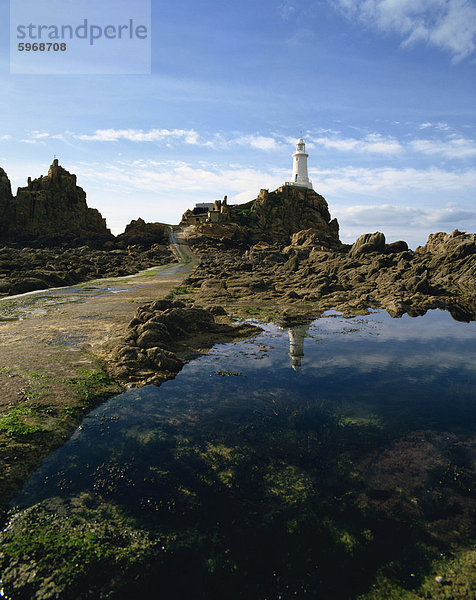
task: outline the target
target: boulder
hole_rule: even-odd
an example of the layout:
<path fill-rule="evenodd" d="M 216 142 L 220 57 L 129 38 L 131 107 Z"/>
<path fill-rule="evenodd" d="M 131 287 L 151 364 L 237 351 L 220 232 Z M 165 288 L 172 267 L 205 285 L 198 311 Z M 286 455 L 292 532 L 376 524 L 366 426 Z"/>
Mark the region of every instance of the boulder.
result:
<path fill-rule="evenodd" d="M 331 236 L 324 228 L 319 229 L 309 228 L 300 231 L 292 235 L 291 240 L 291 246 L 303 248 L 308 247 L 323 251 L 339 248 L 341 245 L 337 243 L 334 233 L 333 231 Z"/>
<path fill-rule="evenodd" d="M 208 295 L 215 296 L 224 295 L 222 296 L 229 295 L 224 281 L 220 279 L 216 278 L 210 278 L 203 281 L 200 287 L 200 291 L 202 295 Z"/>
<path fill-rule="evenodd" d="M 162 316 L 163 321 L 169 331 L 172 335 L 175 333 L 189 335 L 201 331 L 206 331 L 214 326 L 215 321 L 212 314 L 204 309 L 190 308 L 172 308 L 164 312 Z"/>
<path fill-rule="evenodd" d="M 124 232 L 116 237 L 116 244 L 123 248 L 132 245 L 138 245 L 149 248 L 155 244 L 166 245 L 169 243 L 169 230 L 167 226 L 161 223 L 147 223 L 141 218 L 130 222 L 126 227 Z"/>
<path fill-rule="evenodd" d="M 172 352 L 159 347 L 152 347 L 146 351 L 147 357 L 153 364 L 154 368 L 162 371 L 179 372 L 185 364 L 183 361 Z"/>
<path fill-rule="evenodd" d="M 388 244 L 385 245 L 385 249 L 386 253 L 390 254 L 394 254 L 403 252 L 408 251 L 408 245 L 405 241 L 401 240 Z"/>
<path fill-rule="evenodd" d="M 192 347 L 196 353 L 194 343 L 200 343 L 200 349 L 212 346 L 216 341 L 215 336 L 235 337 L 236 333 L 247 337 L 258 329 L 247 324 L 238 325 L 216 324 L 212 313 L 196 304 L 188 305 L 178 301 L 168 300 L 160 300 L 138 308 L 121 343 L 108 357 L 109 371 L 119 379 L 131 385 L 142 385 L 148 383 L 160 384 L 164 380 L 174 377 L 182 368 L 185 362 L 174 353 L 185 350 L 189 355 Z M 226 313 L 222 307 L 214 307 L 213 313 L 222 315 Z"/>
<path fill-rule="evenodd" d="M 217 316 L 222 316 L 227 315 L 226 311 L 222 306 L 218 305 L 216 306 L 212 306 L 207 308 L 207 309 L 212 315 Z"/>
<path fill-rule="evenodd" d="M 284 272 L 290 273 L 295 272 L 299 269 L 299 260 L 297 256 L 291 256 L 283 266 L 282 268 Z"/>
<path fill-rule="evenodd" d="M 148 329 L 138 336 L 137 341 L 137 347 L 145 349 L 152 348 L 164 343 L 164 336 L 162 331 L 155 329 Z"/>
<path fill-rule="evenodd" d="M 378 252 L 382 253 L 385 252 L 386 247 L 385 238 L 384 234 L 380 232 L 374 233 L 369 233 L 361 235 L 356 241 L 353 245 L 350 250 L 350 256 L 358 256 L 359 254 L 363 254 L 373 252 Z"/>
<path fill-rule="evenodd" d="M 455 230 L 449 234 L 443 232 L 439 232 L 429 235 L 426 244 L 423 246 L 416 247 L 416 253 L 423 254 L 429 253 L 434 254 L 440 254 L 447 251 L 449 245 L 454 245 L 454 241 L 459 242 L 465 234 L 459 230 Z"/>

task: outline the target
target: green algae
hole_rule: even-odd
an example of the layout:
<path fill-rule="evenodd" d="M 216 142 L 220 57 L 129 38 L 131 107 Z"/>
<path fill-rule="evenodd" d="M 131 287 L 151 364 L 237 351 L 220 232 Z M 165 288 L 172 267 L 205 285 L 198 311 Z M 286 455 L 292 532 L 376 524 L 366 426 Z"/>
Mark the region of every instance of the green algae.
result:
<path fill-rule="evenodd" d="M 38 424 L 34 424 L 36 420 L 34 408 L 30 404 L 24 403 L 11 409 L 0 418 L 0 431 L 4 431 L 9 436 L 17 440 L 22 439 L 28 436 L 44 430 L 42 426 Z"/>

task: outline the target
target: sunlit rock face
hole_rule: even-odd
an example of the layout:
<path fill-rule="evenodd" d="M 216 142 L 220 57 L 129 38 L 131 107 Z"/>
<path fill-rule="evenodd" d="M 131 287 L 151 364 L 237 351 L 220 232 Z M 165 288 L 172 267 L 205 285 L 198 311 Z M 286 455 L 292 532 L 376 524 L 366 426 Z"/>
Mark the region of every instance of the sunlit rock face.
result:
<path fill-rule="evenodd" d="M 331 219 L 327 202 L 324 197 L 311 189 L 299 187 L 284 186 L 272 192 L 261 190 L 260 194 L 251 207 L 250 222 L 251 228 L 269 240 L 278 241 L 285 241 L 299 231 L 310 229 L 321 239 L 327 242 L 329 246 L 340 246 L 339 235 L 339 226 L 336 219 Z"/>
<path fill-rule="evenodd" d="M 302 237 L 312 237 L 313 243 L 327 249 L 339 249 L 343 247 L 339 239 L 339 226 L 336 219 L 332 219 L 325 198 L 312 189 L 294 186 L 283 186 L 271 192 L 263 188 L 256 199 L 248 203 L 230 206 L 226 222 L 220 223 L 205 222 L 198 225 L 190 235 L 190 239 L 195 241 L 200 238 L 208 238 L 226 240 L 230 243 L 237 242 L 255 243 L 262 241 L 274 243 L 289 244 L 293 235 L 303 231 L 308 232 Z"/>

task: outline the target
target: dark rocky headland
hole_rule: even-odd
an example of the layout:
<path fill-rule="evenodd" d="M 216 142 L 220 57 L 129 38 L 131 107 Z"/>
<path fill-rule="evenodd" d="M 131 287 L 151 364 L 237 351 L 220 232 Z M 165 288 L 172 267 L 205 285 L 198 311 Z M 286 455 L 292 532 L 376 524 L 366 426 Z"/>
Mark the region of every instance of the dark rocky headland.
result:
<path fill-rule="evenodd" d="M 105 220 L 97 210 L 87 207 L 85 191 L 76 184 L 76 176 L 61 167 L 56 158 L 46 175 L 32 181 L 29 177 L 27 187 L 19 188 L 15 197 L 12 193 L 10 181 L 4 170 L 0 168 L 0 297 L 53 287 L 69 285 L 96 278 L 124 276 L 132 274 L 149 267 L 173 261 L 173 255 L 170 251 L 168 227 L 160 223 L 146 223 L 141 219 L 130 222 L 123 234 L 114 237 L 107 228 Z"/>

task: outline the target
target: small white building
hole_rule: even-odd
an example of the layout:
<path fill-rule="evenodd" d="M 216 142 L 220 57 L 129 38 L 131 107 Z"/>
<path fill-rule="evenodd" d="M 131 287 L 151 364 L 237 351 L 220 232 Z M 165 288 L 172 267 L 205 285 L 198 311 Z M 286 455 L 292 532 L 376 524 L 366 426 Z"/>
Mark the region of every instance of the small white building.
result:
<path fill-rule="evenodd" d="M 293 154 L 293 167 L 292 178 L 290 182 L 285 182 L 285 185 L 290 186 L 304 187 L 312 189 L 312 183 L 309 179 L 308 175 L 307 164 L 308 155 L 305 150 L 305 145 L 304 141 L 301 137 L 296 144 L 296 150 Z"/>

